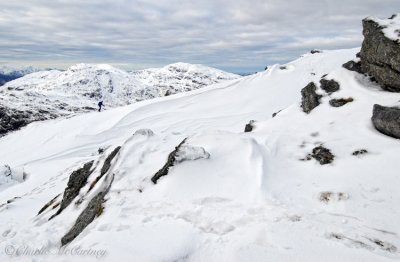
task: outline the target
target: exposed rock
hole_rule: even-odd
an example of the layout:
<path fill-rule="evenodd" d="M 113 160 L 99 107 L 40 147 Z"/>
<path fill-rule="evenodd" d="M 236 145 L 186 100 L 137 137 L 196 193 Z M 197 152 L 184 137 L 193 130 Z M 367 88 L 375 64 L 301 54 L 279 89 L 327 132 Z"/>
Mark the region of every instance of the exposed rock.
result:
<path fill-rule="evenodd" d="M 96 178 L 91 184 L 88 191 L 91 191 L 100 179 L 107 173 L 111 166 L 111 163 L 114 158 L 120 150 L 122 146 L 118 146 L 109 154 L 104 162 L 100 172 L 100 175 L 96 177 Z"/>
<path fill-rule="evenodd" d="M 329 163 L 333 162 L 334 158 L 334 156 L 330 151 L 330 150 L 322 146 L 317 146 L 319 147 L 315 147 L 312 151 L 311 157 L 312 157 L 318 161 L 321 165 L 329 164 Z"/>
<path fill-rule="evenodd" d="M 264 71 L 268 70 L 268 66 L 266 66 L 264 70 L 266 70 Z"/>
<path fill-rule="evenodd" d="M 251 132 L 255 126 L 254 127 L 255 120 L 249 120 L 251 121 L 247 124 L 246 125 L 244 131 L 245 132 Z"/>
<path fill-rule="evenodd" d="M 340 84 L 334 80 L 329 80 L 322 78 L 320 81 L 321 87 L 324 91 L 328 93 L 332 93 L 338 91 L 340 88 Z"/>
<path fill-rule="evenodd" d="M 302 105 L 301 103 L 302 108 L 305 113 L 309 113 L 316 107 L 320 104 L 320 100 L 321 96 L 316 93 L 317 88 L 314 82 L 310 82 L 308 85 L 301 90 L 302 100 Z"/>
<path fill-rule="evenodd" d="M 58 195 L 51 200 L 46 204 L 39 210 L 38 215 L 42 213 L 44 211 L 50 206 L 54 203 L 55 203 L 55 202 L 60 195 L 59 193 Z"/>
<path fill-rule="evenodd" d="M 279 114 L 282 110 L 280 110 L 272 114 L 272 118 L 273 118 Z"/>
<path fill-rule="evenodd" d="M 312 54 L 318 53 L 322 53 L 323 52 L 319 49 L 313 49 L 309 52 Z"/>
<path fill-rule="evenodd" d="M 82 212 L 77 219 L 75 223 L 71 229 L 62 237 L 61 241 L 61 245 L 63 246 L 69 243 L 75 239 L 95 218 L 95 217 L 100 215 L 103 211 L 103 205 L 105 196 L 108 192 L 112 184 L 114 177 L 112 174 L 111 181 L 108 186 L 108 187 L 96 194 L 90 201 L 87 206 Z"/>
<path fill-rule="evenodd" d="M 373 113 L 372 120 L 373 124 L 377 130 L 386 135 L 396 138 L 400 138 L 400 108 L 394 107 L 387 107 L 376 104 L 375 104 L 373 108 Z"/>
<path fill-rule="evenodd" d="M 364 73 L 361 68 L 361 62 L 356 62 L 352 60 L 349 61 L 342 65 L 345 68 L 351 71 L 354 71 L 361 74 L 365 74 Z"/>
<path fill-rule="evenodd" d="M 340 107 L 350 102 L 353 102 L 354 100 L 354 99 L 350 97 L 348 98 L 332 99 L 329 101 L 329 104 L 333 107 Z"/>
<path fill-rule="evenodd" d="M 335 192 L 325 191 L 326 192 L 321 192 L 319 196 L 319 199 L 321 202 L 328 203 L 333 200 L 337 201 L 341 201 L 349 199 L 349 197 L 347 193 L 340 192 L 336 193 Z"/>
<path fill-rule="evenodd" d="M 88 178 L 92 172 L 91 168 L 92 168 L 94 161 L 91 161 L 87 163 L 82 167 L 72 172 L 69 178 L 68 182 L 67 187 L 64 192 L 63 198 L 61 202 L 60 207 L 56 213 L 52 216 L 51 216 L 49 220 L 50 220 L 61 213 L 72 201 L 75 197 L 79 195 L 80 190 L 86 183 Z"/>
<path fill-rule="evenodd" d="M 400 46 L 399 42 L 385 36 L 384 32 L 382 31 L 385 27 L 381 25 L 373 19 L 369 18 L 363 19 L 363 31 L 364 39 L 360 53 L 361 61 L 361 70 L 374 77 L 384 90 L 396 92 L 400 92 Z"/>
<path fill-rule="evenodd" d="M 187 138 L 185 138 L 181 143 L 176 146 L 174 150 L 168 155 L 167 161 L 164 165 L 151 179 L 151 181 L 155 184 L 157 184 L 157 182 L 162 176 L 166 176 L 168 174 L 169 168 L 173 166 L 175 162 L 176 158 L 176 156 L 181 146 L 185 143 Z"/>
<path fill-rule="evenodd" d="M 286 70 L 287 68 L 288 67 L 284 65 L 279 67 L 281 70 Z"/>
<path fill-rule="evenodd" d="M 361 150 L 357 150 L 352 153 L 353 156 L 358 156 L 363 155 L 368 153 L 369 152 L 365 149 L 359 149 Z"/>

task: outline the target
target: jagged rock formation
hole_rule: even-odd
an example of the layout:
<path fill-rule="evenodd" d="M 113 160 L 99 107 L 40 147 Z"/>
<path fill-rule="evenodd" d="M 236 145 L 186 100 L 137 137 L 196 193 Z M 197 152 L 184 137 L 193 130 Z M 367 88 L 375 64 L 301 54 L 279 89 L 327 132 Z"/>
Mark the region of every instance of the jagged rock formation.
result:
<path fill-rule="evenodd" d="M 168 155 L 167 161 L 164 165 L 151 179 L 151 181 L 155 184 L 157 184 L 157 182 L 162 176 L 166 176 L 168 174 L 169 168 L 173 166 L 175 162 L 176 158 L 176 156 L 180 147 L 186 142 L 187 138 L 186 138 L 176 146 L 174 150 Z"/>
<path fill-rule="evenodd" d="M 338 91 L 340 88 L 340 84 L 336 81 L 333 79 L 329 80 L 322 78 L 320 81 L 320 86 L 324 91 L 328 93 L 332 93 Z"/>
<path fill-rule="evenodd" d="M 95 217 L 100 215 L 103 211 L 103 205 L 105 196 L 108 192 L 112 184 L 114 177 L 112 174 L 110 183 L 106 188 L 95 195 L 90 201 L 87 206 L 82 212 L 77 219 L 73 227 L 62 237 L 61 241 L 61 245 L 63 246 L 69 243 L 75 239 L 95 218 Z"/>
<path fill-rule="evenodd" d="M 112 161 L 120 150 L 122 146 L 118 146 L 107 156 L 106 160 L 105 160 L 100 172 L 100 175 L 96 177 L 96 178 L 92 183 L 90 186 L 89 191 L 93 189 L 93 188 L 100 179 L 107 173 L 111 166 L 111 163 Z"/>
<path fill-rule="evenodd" d="M 396 92 L 400 92 L 400 43 L 399 36 L 395 36 L 396 30 L 398 30 L 400 26 L 400 17 L 395 15 L 388 19 L 384 20 L 373 18 L 367 18 L 363 20 L 363 31 L 364 39 L 360 53 L 361 61 L 361 69 L 370 75 L 386 90 Z"/>
<path fill-rule="evenodd" d="M 320 104 L 319 98 L 320 100 L 321 96 L 316 93 L 317 88 L 314 82 L 310 82 L 308 85 L 301 90 L 302 100 L 302 101 L 301 105 L 304 112 L 308 114 L 309 113 L 316 107 Z"/>
<path fill-rule="evenodd" d="M 72 174 L 71 174 L 68 182 L 67 187 L 64 192 L 63 198 L 61 202 L 60 207 L 56 213 L 52 216 L 51 216 L 49 220 L 50 220 L 61 213 L 72 201 L 75 197 L 79 195 L 80 190 L 86 183 L 88 178 L 92 172 L 91 168 L 92 168 L 94 161 L 91 161 L 87 163 L 82 167 L 72 172 Z"/>
<path fill-rule="evenodd" d="M 340 107 L 350 102 L 353 102 L 354 100 L 353 98 L 349 97 L 350 98 L 346 98 L 332 99 L 330 100 L 329 103 L 332 107 Z"/>
<path fill-rule="evenodd" d="M 171 167 L 178 163 L 180 163 L 189 160 L 196 160 L 204 158 L 207 159 L 210 157 L 210 153 L 206 152 L 204 148 L 187 145 L 185 145 L 187 138 L 185 138 L 181 143 L 177 145 L 173 151 L 168 155 L 167 161 L 164 165 L 150 180 L 155 184 L 157 184 L 157 181 L 162 177 L 168 175 L 169 169 Z"/>
<path fill-rule="evenodd" d="M 400 138 L 400 108 L 394 107 L 387 107 L 375 104 L 373 110 L 372 122 L 376 129 L 380 132 L 386 135 L 396 138 Z"/>
<path fill-rule="evenodd" d="M 360 61 L 356 62 L 356 61 L 351 60 L 347 62 L 342 65 L 345 68 L 351 71 L 354 71 L 361 74 L 365 74 L 364 73 L 361 68 L 361 63 Z"/>

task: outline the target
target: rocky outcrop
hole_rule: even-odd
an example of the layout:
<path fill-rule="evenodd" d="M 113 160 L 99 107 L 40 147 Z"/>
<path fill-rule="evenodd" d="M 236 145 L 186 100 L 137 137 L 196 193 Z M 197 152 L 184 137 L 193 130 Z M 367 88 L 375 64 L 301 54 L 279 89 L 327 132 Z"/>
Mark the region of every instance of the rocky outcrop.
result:
<path fill-rule="evenodd" d="M 356 62 L 352 60 L 349 61 L 342 65 L 342 66 L 348 70 L 356 72 L 361 74 L 365 74 L 364 73 L 361 68 L 361 62 Z"/>
<path fill-rule="evenodd" d="M 309 113 L 316 107 L 320 104 L 320 100 L 321 96 L 316 93 L 317 88 L 314 82 L 310 82 L 308 85 L 301 90 L 302 100 L 302 101 L 301 105 L 304 112 L 308 114 Z"/>
<path fill-rule="evenodd" d="M 315 159 L 322 165 L 328 164 L 334 161 L 334 156 L 330 151 L 330 150 L 322 146 L 317 146 L 319 147 L 315 147 L 312 151 L 311 157 Z"/>
<path fill-rule="evenodd" d="M 100 173 L 96 178 L 91 184 L 88 191 L 91 191 L 100 179 L 107 173 L 111 166 L 111 163 L 112 161 L 120 150 L 122 146 L 118 146 L 109 154 L 104 162 L 102 167 Z"/>
<path fill-rule="evenodd" d="M 79 195 L 80 190 L 86 183 L 88 178 L 92 172 L 91 168 L 92 168 L 94 161 L 91 161 L 87 163 L 82 167 L 77 170 L 73 171 L 70 177 L 68 182 L 67 187 L 64 192 L 63 198 L 61 202 L 60 207 L 56 213 L 52 216 L 51 216 L 49 220 L 50 220 L 61 213 L 73 200 L 75 197 Z"/>
<path fill-rule="evenodd" d="M 186 138 L 176 146 L 174 150 L 169 154 L 166 162 L 162 168 L 151 178 L 151 181 L 155 184 L 157 184 L 157 181 L 162 177 L 167 175 L 170 167 L 171 167 L 174 165 L 176 158 L 176 156 L 181 146 L 185 143 L 187 138 Z"/>
<path fill-rule="evenodd" d="M 103 205 L 102 205 L 105 201 L 104 197 L 108 192 L 112 184 L 114 177 L 114 175 L 111 176 L 111 181 L 107 187 L 103 190 L 96 194 L 90 201 L 87 206 L 82 212 L 77 219 L 75 223 L 71 229 L 62 237 L 61 241 L 61 245 L 63 246 L 69 243 L 75 239 L 95 218 L 95 217 L 100 215 L 103 211 Z"/>
<path fill-rule="evenodd" d="M 340 88 L 340 84 L 334 80 L 333 79 L 329 80 L 322 78 L 320 81 L 320 85 L 323 90 L 328 93 L 332 93 L 338 91 Z"/>
<path fill-rule="evenodd" d="M 365 72 L 374 77 L 374 78 L 381 86 L 385 90 L 396 92 L 400 92 L 400 45 L 399 41 L 388 38 L 383 31 L 385 26 L 370 18 L 363 19 L 363 31 L 364 39 L 360 53 L 361 61 L 361 69 Z M 395 16 L 390 19 L 394 19 L 397 17 Z"/>
<path fill-rule="evenodd" d="M 329 103 L 332 107 L 340 107 L 350 102 L 353 102 L 354 100 L 353 98 L 349 97 L 350 98 L 346 98 L 332 99 L 330 100 Z"/>
<path fill-rule="evenodd" d="M 386 135 L 396 138 L 400 138 L 400 108 L 394 107 L 387 107 L 375 104 L 373 110 L 372 122 L 376 129 L 380 132 Z"/>
<path fill-rule="evenodd" d="M 254 127 L 255 120 L 250 120 L 248 124 L 245 125 L 244 133 L 245 132 L 252 132 L 252 131 Z"/>

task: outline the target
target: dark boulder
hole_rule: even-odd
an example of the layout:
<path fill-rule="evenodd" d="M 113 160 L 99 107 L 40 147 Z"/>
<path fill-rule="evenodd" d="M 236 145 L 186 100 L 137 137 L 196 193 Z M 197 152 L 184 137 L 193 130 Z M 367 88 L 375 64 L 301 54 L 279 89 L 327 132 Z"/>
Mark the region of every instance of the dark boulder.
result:
<path fill-rule="evenodd" d="M 316 107 L 320 104 L 320 100 L 321 96 L 316 93 L 317 88 L 314 82 L 310 82 L 308 85 L 301 90 L 302 99 L 302 103 L 301 104 L 302 108 L 305 113 L 309 113 Z"/>
<path fill-rule="evenodd" d="M 244 131 L 245 132 L 251 132 L 253 130 L 254 126 L 255 120 L 250 120 L 248 124 L 246 124 Z"/>
<path fill-rule="evenodd" d="M 323 90 L 328 93 L 332 93 L 338 91 L 340 88 L 340 84 L 334 80 L 329 80 L 322 78 L 320 81 L 320 85 Z"/>
<path fill-rule="evenodd" d="M 398 40 L 397 41 L 387 38 L 383 32 L 384 27 L 372 19 L 368 18 L 363 20 L 363 31 L 364 39 L 360 53 L 361 61 L 361 69 L 365 72 L 374 77 L 374 78 L 381 86 L 384 90 L 395 92 L 400 92 L 400 44 Z"/>
<path fill-rule="evenodd" d="M 354 99 L 350 97 L 348 98 L 332 99 L 329 101 L 329 104 L 333 107 L 340 107 L 350 102 L 353 102 L 354 100 Z"/>
<path fill-rule="evenodd" d="M 352 60 L 349 61 L 342 65 L 342 66 L 348 70 L 358 72 L 356 73 L 364 74 L 364 73 L 361 68 L 361 62 L 356 62 Z"/>
<path fill-rule="evenodd" d="M 400 138 L 400 108 L 394 107 L 387 107 L 375 104 L 373 110 L 372 122 L 376 129 L 380 132 L 386 135 L 396 138 Z"/>
<path fill-rule="evenodd" d="M 311 157 L 312 157 L 318 161 L 321 165 L 329 164 L 329 163 L 333 162 L 334 158 L 334 156 L 330 151 L 330 150 L 322 146 L 317 146 L 319 147 L 315 147 L 312 151 Z"/>

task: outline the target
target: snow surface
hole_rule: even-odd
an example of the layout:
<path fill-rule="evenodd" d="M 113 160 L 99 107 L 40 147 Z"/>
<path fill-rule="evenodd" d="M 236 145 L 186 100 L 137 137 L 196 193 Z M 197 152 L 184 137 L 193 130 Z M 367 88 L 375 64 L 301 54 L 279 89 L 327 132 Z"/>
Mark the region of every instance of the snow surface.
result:
<path fill-rule="evenodd" d="M 367 19 L 374 21 L 380 25 L 383 29 L 382 30 L 386 37 L 395 41 L 400 41 L 400 13 L 398 14 L 394 14 L 391 18 L 385 19 L 381 19 L 374 17 L 370 17 Z"/>
<path fill-rule="evenodd" d="M 0 207 L 0 259 L 6 261 L 10 258 L 5 252 L 6 247 L 27 245 L 31 248 L 60 249 L 60 238 L 70 229 L 93 193 L 87 194 L 87 189 L 99 172 L 98 166 L 79 195 L 83 200 L 81 205 L 72 204 L 53 220 L 47 220 L 56 211 L 50 208 L 37 216 L 39 209 L 64 190 L 71 172 L 90 160 L 101 161 L 117 146 L 122 146 L 109 171 L 115 178 L 104 204 L 104 210 L 66 249 L 76 247 L 106 252 L 105 261 L 391 261 L 400 259 L 400 216 L 398 206 L 400 195 L 398 188 L 400 180 L 400 141 L 384 135 L 374 129 L 370 120 L 373 104 L 392 105 L 400 101 L 400 94 L 384 92 L 365 76 L 342 68 L 342 64 L 354 58 L 359 49 L 351 49 L 309 54 L 282 67 L 276 64 L 266 71 L 231 82 L 218 84 L 188 93 L 145 101 L 99 113 L 90 113 L 67 119 L 58 119 L 35 123 L 0 139 L 0 165 L 8 164 L 13 168 L 23 168 L 29 177 L 24 183 L 19 183 L 0 191 L 0 198 L 3 204 L 9 199 L 19 198 Z M 323 96 L 322 103 L 309 114 L 302 112 L 300 106 L 300 90 L 311 81 L 318 83 L 323 74 L 341 84 L 340 90 L 330 95 L 318 90 Z M 185 147 L 204 148 L 210 157 L 175 164 L 155 185 L 149 180 L 165 163 L 169 154 L 186 137 Z M 300 161 L 321 143 L 336 156 L 332 164 L 322 166 L 316 160 Z M 328 99 L 351 96 L 355 101 L 339 108 L 330 107 Z M 54 255 L 11 257 L 17 261 L 54 261 Z M 78 256 L 65 254 L 57 259 L 68 261 L 95 260 L 94 255 Z M 256 120 L 253 132 L 243 133 L 244 126 L 252 119 Z M 354 150 L 366 149 L 369 153 L 357 157 L 352 155 Z M 100 156 L 97 151 L 100 147 L 107 150 Z M 270 116 L 281 109 L 275 117 Z"/>

